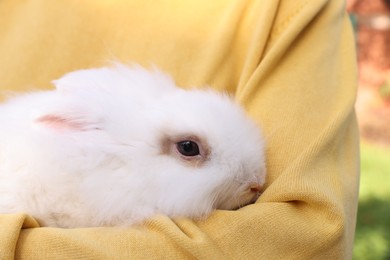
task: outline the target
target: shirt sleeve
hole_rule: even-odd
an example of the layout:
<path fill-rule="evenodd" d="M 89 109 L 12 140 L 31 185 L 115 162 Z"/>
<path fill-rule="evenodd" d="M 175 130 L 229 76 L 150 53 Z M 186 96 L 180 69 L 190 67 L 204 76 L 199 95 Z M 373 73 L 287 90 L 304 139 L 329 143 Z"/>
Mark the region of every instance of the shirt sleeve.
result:
<path fill-rule="evenodd" d="M 351 259 L 356 217 L 359 174 L 359 157 L 358 134 L 354 108 L 357 82 L 355 49 L 353 32 L 342 0 L 294 1 L 272 0 L 225 0 L 152 1 L 126 0 L 110 1 L 103 0 L 67 1 L 19 1 L 5 0 L 0 3 L 0 90 L 27 90 L 31 87 L 50 88 L 50 81 L 71 70 L 102 65 L 108 60 L 117 59 L 123 62 L 136 62 L 146 66 L 154 64 L 173 75 L 179 85 L 185 88 L 209 85 L 217 90 L 229 92 L 245 107 L 249 114 L 262 128 L 266 142 L 267 171 L 268 175 L 265 191 L 256 203 L 234 211 L 218 210 L 205 220 L 195 221 L 183 218 L 171 219 L 158 215 L 141 226 L 126 228 L 111 227 L 68 229 L 40 227 L 31 217 L 24 214 L 0 215 L 0 259 L 124 259 L 129 258 L 152 259 L 170 258 L 179 259 Z"/>

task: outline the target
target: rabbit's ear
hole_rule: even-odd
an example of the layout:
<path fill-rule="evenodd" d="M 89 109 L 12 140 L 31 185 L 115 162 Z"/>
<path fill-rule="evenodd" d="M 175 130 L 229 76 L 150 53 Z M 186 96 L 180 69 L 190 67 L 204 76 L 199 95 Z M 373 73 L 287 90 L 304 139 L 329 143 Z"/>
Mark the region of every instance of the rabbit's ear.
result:
<path fill-rule="evenodd" d="M 78 70 L 67 74 L 56 80 L 52 81 L 53 85 L 61 92 L 75 92 L 92 89 L 94 90 L 99 89 L 100 91 L 111 92 L 114 86 L 118 89 L 128 90 L 129 89 L 137 89 L 142 90 L 143 93 L 154 93 L 158 95 L 163 92 L 171 91 L 176 89 L 175 84 L 171 77 L 160 71 L 155 67 L 149 70 L 137 65 L 132 65 L 131 67 L 118 63 L 113 63 L 111 67 L 106 67 L 90 69 Z"/>
<path fill-rule="evenodd" d="M 71 72 L 56 80 L 52 81 L 53 85 L 55 86 L 57 90 L 62 91 L 71 91 L 76 89 L 80 89 L 99 86 L 105 78 L 102 74 L 106 74 L 109 72 L 105 69 L 88 69 L 84 70 L 80 70 Z"/>
<path fill-rule="evenodd" d="M 55 131 L 84 131 L 97 130 L 101 129 L 100 122 L 97 118 L 91 118 L 87 116 L 82 114 L 70 113 L 53 113 L 51 114 L 47 114 L 40 116 L 36 118 L 34 123 L 42 127 L 54 130 Z"/>

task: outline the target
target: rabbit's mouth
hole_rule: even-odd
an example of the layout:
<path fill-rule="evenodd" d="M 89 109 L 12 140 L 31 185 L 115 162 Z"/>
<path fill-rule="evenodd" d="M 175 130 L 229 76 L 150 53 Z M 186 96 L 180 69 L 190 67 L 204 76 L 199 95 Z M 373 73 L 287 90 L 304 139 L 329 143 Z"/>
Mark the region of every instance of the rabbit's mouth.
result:
<path fill-rule="evenodd" d="M 256 186 L 250 186 L 250 190 L 249 193 L 243 195 L 242 201 L 244 201 L 237 207 L 240 208 L 249 204 L 252 204 L 256 202 L 259 197 L 260 197 L 262 188 L 261 187 L 259 184 L 254 185 Z"/>
<path fill-rule="evenodd" d="M 249 188 L 251 193 L 258 194 L 261 192 L 262 188 L 262 186 L 261 185 L 257 183 L 254 183 L 250 185 Z"/>
<path fill-rule="evenodd" d="M 262 186 L 257 183 L 253 183 L 249 185 L 244 189 L 241 189 L 233 196 L 226 197 L 219 201 L 219 205 L 217 205 L 216 209 L 229 210 L 236 210 L 245 206 L 249 204 L 251 204 L 255 203 L 260 196 L 262 192 Z"/>

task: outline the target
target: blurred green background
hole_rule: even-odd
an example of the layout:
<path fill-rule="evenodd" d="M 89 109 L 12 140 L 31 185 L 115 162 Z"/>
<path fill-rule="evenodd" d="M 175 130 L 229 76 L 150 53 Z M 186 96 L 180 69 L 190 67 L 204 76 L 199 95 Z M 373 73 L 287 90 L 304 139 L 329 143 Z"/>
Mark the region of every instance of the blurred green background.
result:
<path fill-rule="evenodd" d="M 359 70 L 359 86 L 356 106 L 361 136 L 361 170 L 359 204 L 353 256 L 354 260 L 374 260 L 390 259 L 390 0 L 346 0 L 348 10 L 355 30 Z"/>
<path fill-rule="evenodd" d="M 390 191 L 389 187 L 390 181 L 390 149 L 386 147 L 370 144 L 363 142 L 361 146 L 361 176 L 359 205 L 355 240 L 354 251 L 354 259 L 358 260 L 383 259 L 390 259 Z"/>

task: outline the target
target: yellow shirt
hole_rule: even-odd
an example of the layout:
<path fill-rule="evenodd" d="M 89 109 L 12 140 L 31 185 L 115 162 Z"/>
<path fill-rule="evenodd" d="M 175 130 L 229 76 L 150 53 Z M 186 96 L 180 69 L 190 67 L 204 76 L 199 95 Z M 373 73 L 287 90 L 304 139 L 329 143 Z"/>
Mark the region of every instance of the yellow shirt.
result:
<path fill-rule="evenodd" d="M 27 259 L 116 259 L 153 258 L 186 259 L 346 259 L 351 258 L 356 216 L 359 172 L 358 135 L 354 110 L 356 84 L 356 66 L 353 34 L 342 0 L 296 0 L 292 1 L 272 0 L 144 0 L 35 0 L 23 1 L 1 0 L 0 8 L 0 90 L 27 90 L 39 88 L 51 88 L 50 81 L 72 70 L 101 66 L 113 59 L 147 65 L 154 64 L 172 75 L 182 87 L 210 85 L 214 89 L 231 92 L 263 129 L 267 145 L 266 151 L 268 175 L 266 190 L 256 204 L 234 211 L 218 211 L 203 222 L 157 216 L 140 228 L 102 228 L 70 229 L 42 228 L 30 217 L 23 214 L 0 215 L 0 259 L 22 258 Z"/>

